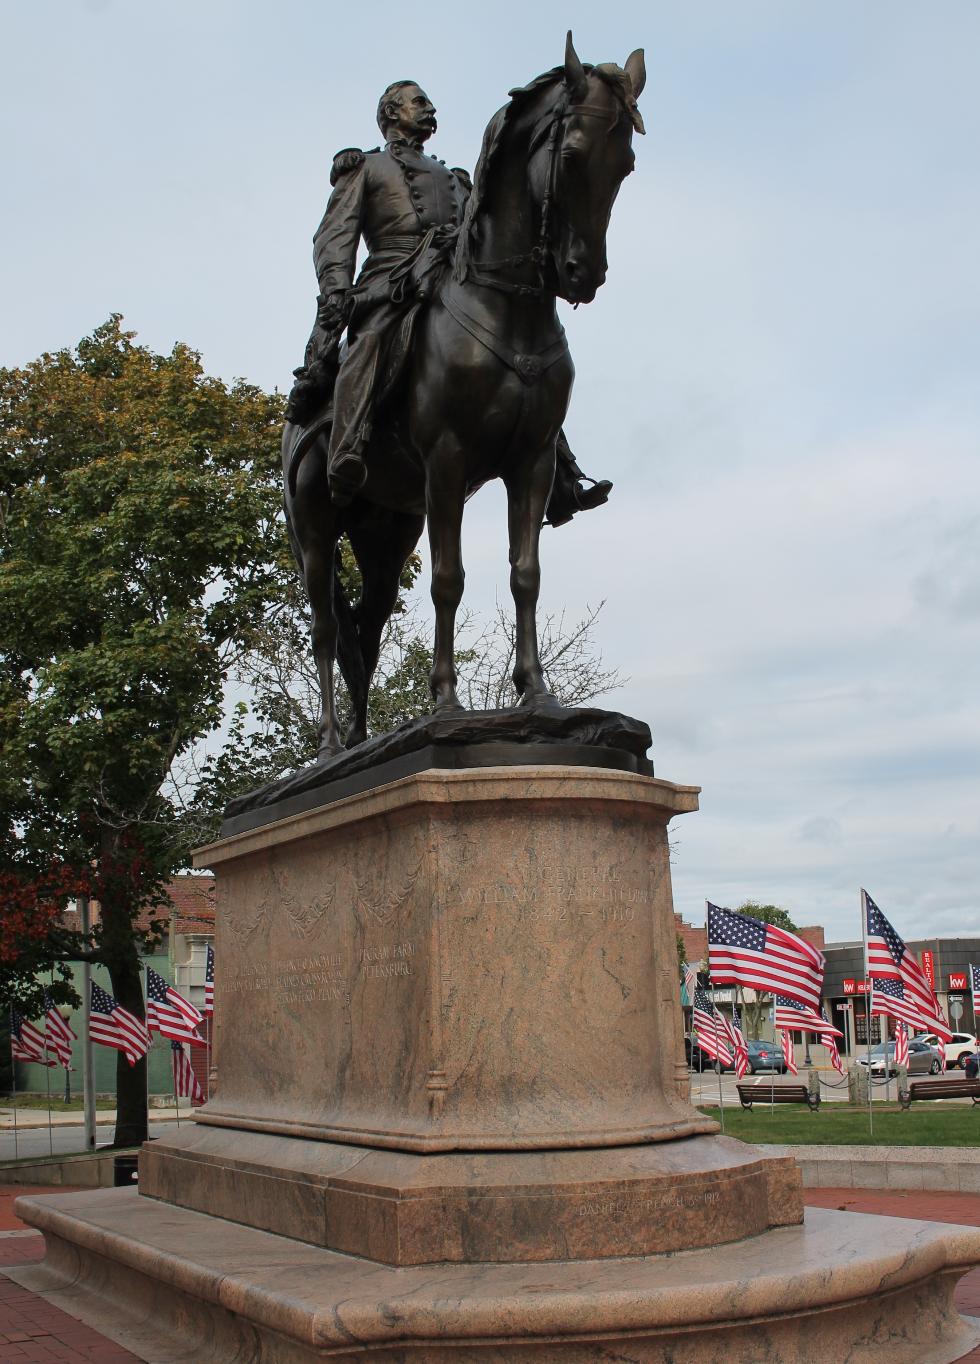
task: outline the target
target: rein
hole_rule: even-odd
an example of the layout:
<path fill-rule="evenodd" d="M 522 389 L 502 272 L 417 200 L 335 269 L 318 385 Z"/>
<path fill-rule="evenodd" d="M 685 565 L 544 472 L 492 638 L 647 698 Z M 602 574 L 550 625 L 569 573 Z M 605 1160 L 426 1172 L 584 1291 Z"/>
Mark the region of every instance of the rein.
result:
<path fill-rule="evenodd" d="M 548 168 L 545 193 L 541 205 L 541 219 L 537 245 L 526 252 L 497 260 L 472 262 L 467 272 L 467 279 L 476 285 L 522 296 L 540 297 L 545 293 L 544 268 L 550 249 L 551 220 L 557 174 L 559 134 L 566 119 L 573 114 L 609 119 L 610 111 L 599 106 L 587 104 L 560 104 L 551 118 L 547 136 Z M 508 270 L 532 263 L 536 270 L 538 278 L 536 285 L 492 277 L 494 272 Z"/>

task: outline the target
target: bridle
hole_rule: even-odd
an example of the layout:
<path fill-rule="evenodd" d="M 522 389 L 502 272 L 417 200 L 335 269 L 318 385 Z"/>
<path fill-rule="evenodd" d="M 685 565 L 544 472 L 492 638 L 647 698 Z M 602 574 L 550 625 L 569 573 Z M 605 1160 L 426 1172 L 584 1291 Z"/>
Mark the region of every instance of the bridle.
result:
<path fill-rule="evenodd" d="M 545 294 L 545 266 L 551 250 L 551 232 L 552 212 L 556 194 L 557 172 L 562 131 L 566 120 L 574 114 L 610 120 L 610 110 L 597 105 L 584 103 L 572 104 L 562 101 L 557 107 L 548 124 L 546 137 L 548 162 L 545 191 L 541 204 L 540 224 L 537 243 L 529 251 L 497 260 L 487 261 L 472 261 L 467 270 L 466 279 L 480 286 L 520 296 L 540 297 Z M 537 273 L 537 283 L 531 284 L 495 277 L 497 273 L 528 265 L 533 265 Z M 532 150 L 541 138 L 531 137 Z"/>

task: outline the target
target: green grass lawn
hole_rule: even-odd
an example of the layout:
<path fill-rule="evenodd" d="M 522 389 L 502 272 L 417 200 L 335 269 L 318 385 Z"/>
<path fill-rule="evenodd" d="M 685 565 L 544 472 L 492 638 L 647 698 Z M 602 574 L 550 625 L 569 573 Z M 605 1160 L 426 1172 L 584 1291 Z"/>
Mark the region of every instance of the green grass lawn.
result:
<path fill-rule="evenodd" d="M 758 1104 L 750 1111 L 726 1105 L 724 1112 L 725 1133 L 745 1141 L 795 1144 L 868 1145 L 977 1146 L 980 1142 L 980 1108 L 945 1101 L 936 1101 L 915 1106 L 907 1113 L 894 1105 L 874 1104 L 873 1136 L 869 1130 L 868 1108 L 841 1103 L 824 1104 L 815 1114 L 804 1107 L 776 1106 L 772 1112 L 763 1104 Z M 719 1119 L 718 1107 L 703 1107 L 701 1111 Z"/>
<path fill-rule="evenodd" d="M 9 1097 L 0 1099 L 0 1108 L 9 1110 L 15 1107 L 19 1110 L 24 1109 L 48 1111 L 49 1102 L 46 1095 L 32 1094 L 20 1094 L 14 1100 Z M 56 1113 L 83 1111 L 84 1104 L 82 1096 L 74 1097 L 66 1104 L 63 1099 L 52 1094 L 50 1101 L 51 1112 Z M 96 1101 L 96 1110 L 115 1110 L 115 1102 L 114 1098 L 98 1097 Z"/>

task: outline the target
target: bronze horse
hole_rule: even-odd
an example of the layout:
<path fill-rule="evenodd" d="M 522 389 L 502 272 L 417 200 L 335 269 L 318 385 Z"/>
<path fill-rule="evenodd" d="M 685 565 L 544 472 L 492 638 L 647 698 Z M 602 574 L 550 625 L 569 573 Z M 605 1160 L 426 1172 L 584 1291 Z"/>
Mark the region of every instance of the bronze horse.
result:
<path fill-rule="evenodd" d="M 514 92 L 487 127 L 451 271 L 420 316 L 404 380 L 378 415 L 366 457 L 367 481 L 350 506 L 332 504 L 325 472 L 328 431 L 304 441 L 304 429 L 287 422 L 283 439 L 286 523 L 311 605 L 312 643 L 322 694 L 319 758 L 324 759 L 341 750 L 334 686 L 335 658 L 348 687 L 354 712 L 346 747 L 366 739 L 368 689 L 377 662 L 384 628 L 396 602 L 400 575 L 428 520 L 435 633 L 431 687 L 436 710 L 459 709 L 454 661 L 455 621 L 464 586 L 460 529 L 465 499 L 490 479 L 502 478 L 508 497 L 509 557 L 516 616 L 515 686 L 523 705 L 550 698 L 539 657 L 536 621 L 540 577 L 539 535 L 555 471 L 555 442 L 567 410 L 575 370 L 556 311 L 556 297 L 574 304 L 591 302 L 606 276 L 605 238 L 616 193 L 633 166 L 632 133 L 643 129 L 636 103 L 646 78 L 642 51 L 633 52 L 622 69 L 611 63 L 593 67 L 580 63 L 568 34 L 565 63 Z M 335 574 L 338 541 L 346 533 L 360 571 L 363 591 L 356 605 L 349 604 Z"/>

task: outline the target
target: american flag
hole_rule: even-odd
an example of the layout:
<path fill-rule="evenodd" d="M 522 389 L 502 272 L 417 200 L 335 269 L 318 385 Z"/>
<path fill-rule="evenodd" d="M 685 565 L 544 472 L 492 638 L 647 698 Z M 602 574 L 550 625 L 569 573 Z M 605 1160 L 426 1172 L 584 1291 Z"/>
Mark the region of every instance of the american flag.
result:
<path fill-rule="evenodd" d="M 842 1033 L 831 1025 L 824 1012 L 818 1012 L 796 1001 L 777 994 L 774 1001 L 774 1026 L 778 1029 L 797 1031 L 815 1032 L 823 1036 L 828 1033 L 840 1037 Z"/>
<path fill-rule="evenodd" d="M 821 1015 L 828 1025 L 828 1030 L 821 1034 L 821 1043 L 827 1049 L 831 1065 L 838 1073 L 843 1074 L 844 1070 L 837 1044 L 836 1037 L 841 1035 L 839 1031 L 829 1026 L 830 1020 L 825 1009 L 821 1009 Z"/>
<path fill-rule="evenodd" d="M 91 996 L 89 1022 L 90 1036 L 93 1042 L 120 1050 L 125 1054 L 132 1066 L 147 1053 L 150 1045 L 149 1033 L 143 1021 L 117 1003 L 115 999 L 93 981 L 91 985 Z"/>
<path fill-rule="evenodd" d="M 32 1062 L 49 1065 L 45 1056 L 45 1038 L 41 1032 L 11 1005 L 10 1010 L 10 1032 L 12 1057 L 23 1062 Z"/>
<path fill-rule="evenodd" d="M 733 1005 L 731 1021 L 723 1016 L 732 1046 L 734 1057 L 735 1070 L 737 1079 L 742 1079 L 748 1069 L 748 1050 L 742 1027 L 740 1015 L 737 1009 Z"/>
<path fill-rule="evenodd" d="M 973 1010 L 975 1016 L 977 1012 L 977 997 L 980 992 L 980 967 L 971 964 L 970 969 L 971 991 Z"/>
<path fill-rule="evenodd" d="M 935 995 L 919 963 L 870 896 L 862 889 L 861 894 L 867 934 L 867 968 L 874 994 L 871 1013 L 889 1014 L 910 1024 L 913 1028 L 933 1032 L 944 1041 L 950 1041 L 953 1035 L 939 1009 Z M 899 986 L 897 990 L 882 988 L 884 981 Z M 882 1007 L 878 1007 L 878 990 L 883 996 Z"/>
<path fill-rule="evenodd" d="M 196 1031 L 196 1026 L 204 1020 L 199 1011 L 162 977 L 152 969 L 147 967 L 147 1024 L 150 1031 L 156 1031 L 167 1038 L 181 1042 L 187 1041 L 200 1046 L 206 1045 L 205 1041 Z"/>
<path fill-rule="evenodd" d="M 54 1052 L 60 1065 L 67 1070 L 72 1069 L 72 1041 L 77 1040 L 72 1028 L 51 999 L 46 989 L 44 994 L 46 1050 Z"/>
<path fill-rule="evenodd" d="M 795 1076 L 798 1074 L 798 1068 L 796 1063 L 793 1036 L 792 1032 L 787 1030 L 782 1030 L 781 1033 L 783 1055 L 787 1068 L 788 1072 Z"/>
<path fill-rule="evenodd" d="M 172 1059 L 175 1092 L 175 1096 L 189 1098 L 193 1102 L 203 1103 L 204 1097 L 200 1085 L 194 1073 L 191 1062 L 182 1042 L 171 1039 Z"/>
<path fill-rule="evenodd" d="M 895 1066 L 908 1066 L 909 1060 L 909 1037 L 907 1025 L 902 1022 L 896 1022 Z"/>
<path fill-rule="evenodd" d="M 733 1058 L 728 1046 L 729 1034 L 723 1018 L 703 989 L 699 986 L 695 990 L 692 1014 L 693 1028 L 699 1044 L 708 1055 L 726 1065 L 732 1064 Z"/>
<path fill-rule="evenodd" d="M 214 977 L 215 957 L 212 945 L 208 944 L 206 950 L 205 992 L 204 997 L 204 1012 L 206 1016 L 214 1013 Z"/>
<path fill-rule="evenodd" d="M 734 984 L 791 997 L 815 1009 L 819 1008 L 824 966 L 823 954 L 795 934 L 762 922 L 740 912 L 708 904 L 707 931 L 712 981 L 718 984 Z"/>

